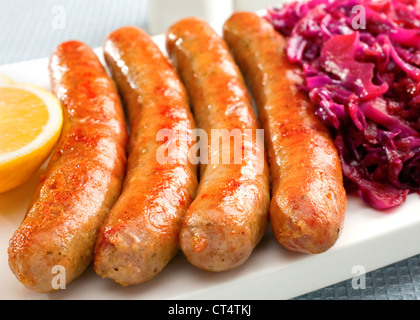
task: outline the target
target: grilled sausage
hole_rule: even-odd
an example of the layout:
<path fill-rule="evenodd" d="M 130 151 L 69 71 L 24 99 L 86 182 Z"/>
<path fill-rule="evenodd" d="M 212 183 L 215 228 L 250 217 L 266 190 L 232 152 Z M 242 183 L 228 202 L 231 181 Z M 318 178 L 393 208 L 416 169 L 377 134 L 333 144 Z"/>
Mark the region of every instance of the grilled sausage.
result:
<path fill-rule="evenodd" d="M 204 130 L 209 138 L 208 149 L 209 159 L 200 159 L 200 181 L 196 198 L 188 210 L 181 229 L 180 246 L 187 259 L 198 268 L 209 271 L 223 271 L 237 267 L 246 261 L 267 230 L 269 197 L 269 172 L 264 153 L 263 140 L 255 139 L 259 126 L 252 109 L 252 103 L 242 76 L 222 38 L 203 20 L 194 17 L 181 20 L 170 27 L 167 36 L 167 49 L 188 91 L 197 127 Z M 241 139 L 236 142 L 214 143 L 223 129 L 233 135 L 236 130 Z M 235 161 L 234 156 L 238 146 L 244 153 L 240 161 Z M 227 157 L 223 161 L 223 153 Z"/>
<path fill-rule="evenodd" d="M 104 218 L 120 194 L 125 172 L 127 135 L 123 109 L 114 83 L 109 77 L 94 52 L 85 44 L 75 41 L 60 44 L 50 58 L 49 67 L 52 89 L 62 104 L 64 116 L 63 129 L 61 135 L 23 221 L 11 239 L 8 251 L 10 268 L 19 280 L 27 287 L 38 292 L 49 292 L 64 287 L 62 283 L 54 283 L 54 276 L 61 272 L 67 284 L 79 276 L 92 261 L 97 232 Z"/>
<path fill-rule="evenodd" d="M 251 89 L 265 134 L 272 180 L 272 198 L 270 206 L 270 221 L 273 232 L 279 242 L 288 249 L 301 252 L 320 253 L 330 248 L 335 243 L 341 232 L 344 220 L 347 200 L 343 184 L 341 167 L 338 156 L 328 131 L 314 113 L 314 107 L 303 92 L 298 89 L 299 80 L 296 76 L 297 66 L 290 64 L 285 54 L 285 39 L 263 18 L 253 13 L 236 12 L 226 21 L 223 29 L 225 38 Z"/>
<path fill-rule="evenodd" d="M 188 161 L 188 153 L 193 143 L 192 133 L 195 123 L 189 108 L 188 99 L 185 89 L 174 68 L 146 32 L 135 27 L 123 27 L 111 33 L 106 40 L 104 47 L 105 59 L 116 82 L 127 110 L 131 129 L 129 143 L 127 173 L 121 196 L 107 217 L 98 237 L 94 261 L 94 270 L 102 277 L 110 278 L 123 286 L 138 284 L 152 279 L 163 269 L 179 250 L 179 232 L 181 223 L 186 210 L 194 198 L 197 186 L 197 167 Z M 169 144 L 177 145 L 176 148 L 165 147 Z"/>

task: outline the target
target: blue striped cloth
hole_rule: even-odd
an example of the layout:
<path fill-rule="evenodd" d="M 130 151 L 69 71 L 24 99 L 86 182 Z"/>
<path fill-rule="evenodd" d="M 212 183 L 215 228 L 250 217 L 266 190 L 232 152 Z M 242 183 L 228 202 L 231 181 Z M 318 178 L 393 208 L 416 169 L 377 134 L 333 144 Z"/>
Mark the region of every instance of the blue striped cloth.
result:
<path fill-rule="evenodd" d="M 67 40 L 76 39 L 84 42 L 93 47 L 101 46 L 108 33 L 124 25 L 136 25 L 140 27 L 145 27 L 145 18 L 147 7 L 147 0 L 35 0 L 15 0 L 11 1 L 0 1 L 0 64 L 5 64 L 49 56 L 56 46 Z"/>

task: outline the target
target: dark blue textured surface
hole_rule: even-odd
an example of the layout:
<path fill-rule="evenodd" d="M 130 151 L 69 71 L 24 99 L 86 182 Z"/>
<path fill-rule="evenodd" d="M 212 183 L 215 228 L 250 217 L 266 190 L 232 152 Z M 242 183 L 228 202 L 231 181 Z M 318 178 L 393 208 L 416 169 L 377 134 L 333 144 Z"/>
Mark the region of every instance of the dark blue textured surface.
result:
<path fill-rule="evenodd" d="M 351 280 L 344 281 L 336 284 L 295 298 L 295 300 L 325 300 L 329 299 L 334 300 L 420 300 L 420 255 L 415 256 L 407 259 L 373 271 L 366 274 L 365 283 L 366 285 L 364 289 L 353 289 Z"/>

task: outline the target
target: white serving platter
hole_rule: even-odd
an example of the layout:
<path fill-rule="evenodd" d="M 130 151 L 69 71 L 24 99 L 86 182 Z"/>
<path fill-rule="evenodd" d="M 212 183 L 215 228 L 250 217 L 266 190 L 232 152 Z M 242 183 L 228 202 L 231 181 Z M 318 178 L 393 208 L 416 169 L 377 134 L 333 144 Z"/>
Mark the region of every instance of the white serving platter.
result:
<path fill-rule="evenodd" d="M 219 273 L 211 273 L 200 270 L 189 264 L 181 251 L 157 277 L 146 283 L 129 287 L 122 287 L 111 280 L 99 278 L 90 266 L 81 277 L 62 290 L 48 294 L 38 294 L 27 289 L 17 280 L 8 267 L 7 249 L 9 240 L 23 218 L 30 199 L 35 190 L 42 169 L 24 185 L 0 195 L 0 299 L 166 299 L 289 299 L 360 275 L 359 270 L 367 272 L 410 257 L 420 253 L 420 198 L 418 194 L 411 194 L 405 203 L 399 207 L 385 212 L 377 211 L 368 207 L 357 197 L 349 196 L 345 223 L 343 233 L 333 248 L 322 254 L 312 255 L 289 252 L 278 244 L 269 230 L 264 238 L 247 261 L 240 267 L 230 271 Z M 13 78 L 15 82 L 31 83 L 50 90 L 47 66 L 49 58 L 45 58 L 18 63 L 0 66 L 0 73 Z M 165 51 L 163 35 L 154 38 L 163 51 Z M 101 47 L 94 50 L 103 63 Z"/>

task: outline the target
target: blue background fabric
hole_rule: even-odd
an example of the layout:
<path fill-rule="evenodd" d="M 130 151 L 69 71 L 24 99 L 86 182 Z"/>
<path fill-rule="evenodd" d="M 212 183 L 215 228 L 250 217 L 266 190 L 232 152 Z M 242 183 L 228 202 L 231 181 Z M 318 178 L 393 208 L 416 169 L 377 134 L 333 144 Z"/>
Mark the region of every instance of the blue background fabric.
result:
<path fill-rule="evenodd" d="M 66 40 L 75 39 L 83 41 L 93 47 L 101 46 L 107 34 L 121 26 L 134 25 L 147 29 L 146 21 L 147 9 L 147 0 L 18 0 L 10 1 L 0 0 L 0 65 L 46 57 L 50 55 L 57 45 Z M 357 299 L 380 300 L 390 299 L 395 300 L 420 300 L 420 255 L 418 255 L 365 274 L 365 289 L 354 289 L 351 279 L 294 298 L 298 300 L 313 299 L 324 300 L 331 299 L 352 300 Z"/>
<path fill-rule="evenodd" d="M 67 40 L 76 39 L 84 42 L 93 47 L 101 46 L 107 34 L 121 26 L 128 25 L 136 25 L 144 28 L 147 5 L 147 0 L 21 0 L 10 1 L 0 0 L 0 64 L 4 64 L 45 57 L 49 56 L 58 44 Z"/>

